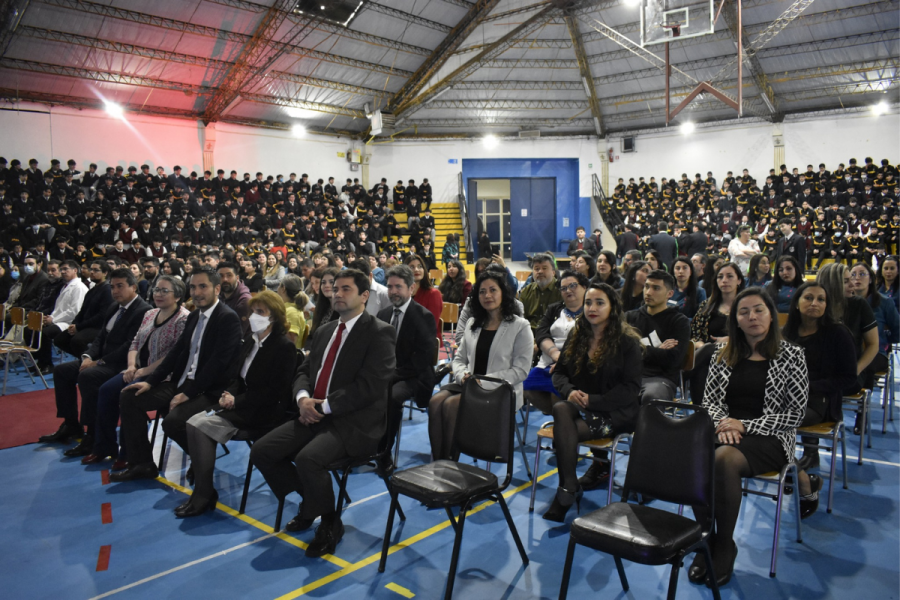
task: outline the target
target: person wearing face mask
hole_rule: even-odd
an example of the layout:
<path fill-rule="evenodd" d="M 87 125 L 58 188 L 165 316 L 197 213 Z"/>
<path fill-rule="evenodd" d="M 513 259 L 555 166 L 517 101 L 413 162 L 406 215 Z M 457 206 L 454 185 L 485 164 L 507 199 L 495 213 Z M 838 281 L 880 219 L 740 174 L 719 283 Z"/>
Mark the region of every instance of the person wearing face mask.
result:
<path fill-rule="evenodd" d="M 43 270 L 44 264 L 44 259 L 30 254 L 25 256 L 24 263 L 20 273 L 19 281 L 20 289 L 16 299 L 12 306 L 26 309 L 26 311 L 36 310 L 39 303 L 45 286 L 49 284 L 49 279 L 47 275 Z"/>
<path fill-rule="evenodd" d="M 174 510 L 177 518 L 195 517 L 215 508 L 218 497 L 213 480 L 213 474 L 217 444 L 224 444 L 242 429 L 257 437 L 288 421 L 292 409 L 291 384 L 296 364 L 296 349 L 286 334 L 287 326 L 284 302 L 278 294 L 267 290 L 260 293 L 248 302 L 251 313 L 248 321 L 253 334 L 244 342 L 232 381 L 209 411 L 197 413 L 187 421 L 187 433 L 194 478 L 194 491 L 189 500 Z"/>

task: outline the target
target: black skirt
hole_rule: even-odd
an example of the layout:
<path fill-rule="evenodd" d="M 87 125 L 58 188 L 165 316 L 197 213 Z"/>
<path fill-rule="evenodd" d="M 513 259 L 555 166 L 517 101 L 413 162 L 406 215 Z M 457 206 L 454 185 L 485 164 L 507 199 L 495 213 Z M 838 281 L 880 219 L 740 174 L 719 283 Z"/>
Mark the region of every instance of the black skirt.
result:
<path fill-rule="evenodd" d="M 739 443 L 733 446 L 743 454 L 750 466 L 750 477 L 779 470 L 788 462 L 781 442 L 777 437 L 768 435 L 744 435 Z"/>

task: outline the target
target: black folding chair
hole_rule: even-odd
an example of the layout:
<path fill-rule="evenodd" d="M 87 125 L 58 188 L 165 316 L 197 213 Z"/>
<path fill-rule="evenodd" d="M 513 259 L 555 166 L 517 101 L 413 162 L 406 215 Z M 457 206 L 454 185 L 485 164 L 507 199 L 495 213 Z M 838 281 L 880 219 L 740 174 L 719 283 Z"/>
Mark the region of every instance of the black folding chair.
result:
<path fill-rule="evenodd" d="M 703 550 L 715 600 L 721 600 L 708 543 L 714 520 L 714 475 L 715 455 L 713 422 L 708 413 L 698 406 L 654 401 L 642 407 L 631 445 L 631 454 L 622 494 L 622 502 L 609 504 L 587 515 L 575 519 L 572 525 L 559 598 L 566 599 L 576 543 L 613 555 L 623 589 L 627 592 L 629 587 L 621 559 L 648 565 L 672 564 L 668 593 L 669 600 L 675 599 L 679 570 L 686 555 Z M 664 501 L 709 508 L 709 522 L 701 523 L 675 513 L 644 505 L 627 503 L 631 491 Z M 663 414 L 661 407 L 675 407 L 696 411 L 686 418 L 674 419 Z"/>
<path fill-rule="evenodd" d="M 489 463 L 506 462 L 506 475 L 501 483 L 491 471 L 472 465 L 449 460 L 441 460 L 394 473 L 389 488 L 392 498 L 378 571 L 384 573 L 393 524 L 394 512 L 399 510 L 398 495 L 404 495 L 419 501 L 430 508 L 444 508 L 456 533 L 445 594 L 447 600 L 452 596 L 466 514 L 476 502 L 486 499 L 493 499 L 500 505 L 524 565 L 527 566 L 529 561 L 502 493 L 509 486 L 513 471 L 515 415 L 515 391 L 508 382 L 490 377 L 478 376 L 479 381 L 500 384 L 497 388 L 490 390 L 483 388 L 473 377 L 466 381 L 460 402 L 454 443 L 458 452 Z M 458 518 L 454 516 L 452 508 L 459 506 Z"/>

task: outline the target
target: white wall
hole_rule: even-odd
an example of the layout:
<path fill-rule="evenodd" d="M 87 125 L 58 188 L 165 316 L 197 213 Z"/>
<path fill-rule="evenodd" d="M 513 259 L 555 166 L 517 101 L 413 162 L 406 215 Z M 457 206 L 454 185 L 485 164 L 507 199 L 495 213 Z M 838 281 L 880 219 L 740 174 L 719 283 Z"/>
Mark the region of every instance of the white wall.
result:
<path fill-rule="evenodd" d="M 831 170 L 855 157 L 862 166 L 865 156 L 871 156 L 878 163 L 885 157 L 895 164 L 900 158 L 900 116 L 895 112 L 877 117 L 868 112 L 859 114 L 811 120 L 787 120 L 778 126 L 764 123 L 726 129 L 702 127 L 686 137 L 675 126 L 671 132 L 637 135 L 635 144 L 637 151 L 633 153 L 621 153 L 620 138 L 609 138 L 607 145 L 615 150 L 617 157 L 610 165 L 610 187 L 614 187 L 618 178 L 656 177 L 658 183 L 662 177 L 679 177 L 686 172 L 691 180 L 698 171 L 705 179 L 707 171 L 711 171 L 720 183 L 730 169 L 738 177 L 745 167 L 762 184 L 770 168 L 779 168 L 775 161 L 773 134 L 777 127 L 781 128 L 784 138 L 785 164 L 791 169 L 796 167 L 805 172 L 806 164 L 813 164 L 815 169 L 823 162 Z"/>

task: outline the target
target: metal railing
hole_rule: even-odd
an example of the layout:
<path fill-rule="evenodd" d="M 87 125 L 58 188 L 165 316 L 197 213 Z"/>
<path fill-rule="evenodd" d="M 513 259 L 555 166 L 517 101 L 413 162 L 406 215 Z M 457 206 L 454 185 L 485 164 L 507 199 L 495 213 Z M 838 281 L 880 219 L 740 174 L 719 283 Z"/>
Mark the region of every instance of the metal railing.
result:
<path fill-rule="evenodd" d="M 472 263 L 471 258 L 473 255 L 473 244 L 471 239 L 467 207 L 466 194 L 464 185 L 462 172 L 458 172 L 458 201 L 463 232 L 463 237 L 466 248 L 465 255 L 462 254 L 462 249 L 460 256 L 466 263 Z"/>
<path fill-rule="evenodd" d="M 597 175 L 593 173 L 592 178 L 592 197 L 602 218 L 608 229 L 612 232 L 616 231 L 619 227 L 625 224 L 618 212 L 610 203 L 606 195 Z"/>

